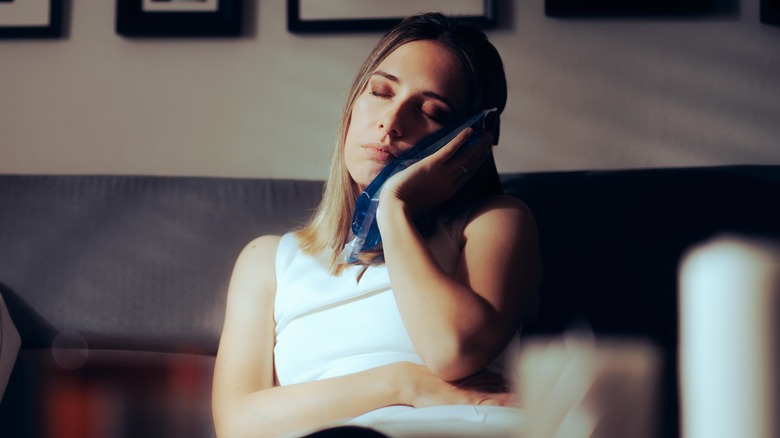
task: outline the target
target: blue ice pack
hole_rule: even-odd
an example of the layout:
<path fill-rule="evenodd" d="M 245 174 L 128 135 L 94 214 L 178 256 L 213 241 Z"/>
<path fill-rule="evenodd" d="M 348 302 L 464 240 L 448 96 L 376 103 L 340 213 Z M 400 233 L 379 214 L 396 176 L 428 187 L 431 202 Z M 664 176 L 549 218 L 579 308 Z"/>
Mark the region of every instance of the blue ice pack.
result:
<path fill-rule="evenodd" d="M 416 145 L 403 153 L 382 169 L 379 173 L 357 199 L 351 227 L 354 238 L 346 244 L 341 256 L 344 263 L 354 263 L 358 260 L 358 256 L 361 252 L 375 249 L 381 241 L 381 236 L 375 218 L 379 197 L 383 184 L 392 176 L 424 158 L 432 154 L 451 141 L 455 136 L 468 127 L 473 128 L 473 133 L 455 154 L 460 153 L 472 147 L 485 130 L 485 119 L 489 113 L 496 111 L 496 107 L 481 111 L 459 123 L 440 129 L 422 140 Z"/>

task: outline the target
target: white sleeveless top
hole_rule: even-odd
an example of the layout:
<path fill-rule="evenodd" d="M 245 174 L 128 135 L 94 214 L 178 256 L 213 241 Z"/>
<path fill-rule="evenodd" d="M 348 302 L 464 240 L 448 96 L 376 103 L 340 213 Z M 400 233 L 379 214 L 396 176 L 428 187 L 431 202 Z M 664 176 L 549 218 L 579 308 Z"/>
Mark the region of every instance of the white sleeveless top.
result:
<path fill-rule="evenodd" d="M 416 352 L 404 326 L 391 289 L 386 266 L 350 266 L 339 276 L 331 275 L 320 260 L 301 251 L 296 236 L 290 232 L 281 237 L 276 257 L 276 273 L 277 287 L 274 307 L 275 333 L 274 361 L 279 385 L 286 385 L 335 377 L 401 361 L 424 364 Z M 452 276 L 455 272 L 460 252 L 462 232 L 468 214 L 463 214 L 451 220 L 438 222 L 434 231 L 427 239 L 429 247 L 442 269 Z"/>

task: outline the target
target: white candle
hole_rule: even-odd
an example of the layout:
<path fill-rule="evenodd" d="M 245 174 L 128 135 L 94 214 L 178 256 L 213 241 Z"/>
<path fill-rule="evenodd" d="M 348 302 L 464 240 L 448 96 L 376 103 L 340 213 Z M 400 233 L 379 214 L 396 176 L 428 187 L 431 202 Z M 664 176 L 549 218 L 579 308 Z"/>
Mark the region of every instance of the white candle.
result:
<path fill-rule="evenodd" d="M 682 436 L 686 438 L 771 438 L 780 436 L 778 393 L 780 365 L 778 358 L 778 310 L 780 291 L 780 247 L 775 243 L 731 236 L 722 236 L 691 249 L 684 257 L 680 269 L 680 356 L 681 422 Z"/>

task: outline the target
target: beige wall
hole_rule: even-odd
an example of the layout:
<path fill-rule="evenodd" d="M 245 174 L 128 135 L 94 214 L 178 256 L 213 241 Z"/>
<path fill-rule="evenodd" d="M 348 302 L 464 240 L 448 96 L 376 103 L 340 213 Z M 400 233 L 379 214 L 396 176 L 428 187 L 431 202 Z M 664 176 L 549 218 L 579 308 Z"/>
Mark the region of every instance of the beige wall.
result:
<path fill-rule="evenodd" d="M 0 41 L 0 173 L 111 173 L 324 179 L 340 107 L 355 70 L 380 35 L 322 35 L 305 37 L 287 33 L 283 0 L 254 0 L 250 11 L 256 18 L 251 37 L 226 40 L 130 40 L 114 33 L 114 0 L 72 0 L 68 38 L 42 41 Z M 489 35 L 504 56 L 510 84 L 510 103 L 503 118 L 502 142 L 496 152 L 501 172 L 731 164 L 780 164 L 780 26 L 765 26 L 758 21 L 758 0 L 733 0 L 733 12 L 701 19 L 665 19 L 563 20 L 544 17 L 542 0 L 516 0 L 508 8 L 510 27 L 491 31 Z"/>

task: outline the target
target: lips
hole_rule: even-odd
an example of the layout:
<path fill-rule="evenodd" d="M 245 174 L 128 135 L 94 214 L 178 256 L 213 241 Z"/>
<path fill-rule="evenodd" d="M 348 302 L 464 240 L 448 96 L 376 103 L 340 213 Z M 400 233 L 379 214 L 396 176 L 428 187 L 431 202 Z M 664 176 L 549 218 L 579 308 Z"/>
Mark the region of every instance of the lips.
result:
<path fill-rule="evenodd" d="M 370 159 L 381 163 L 386 164 L 393 161 L 396 157 L 389 146 L 379 143 L 367 143 L 362 146 L 366 152 Z"/>

